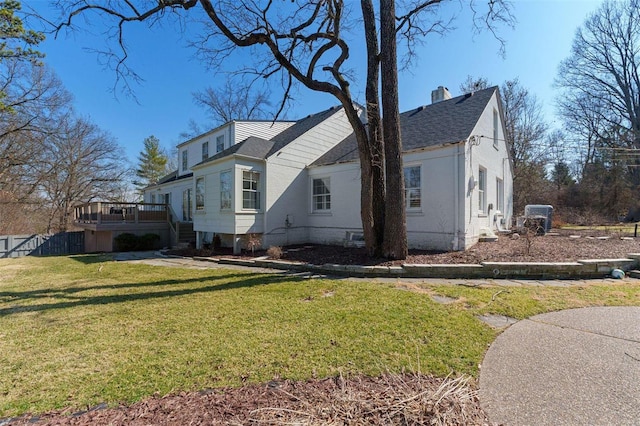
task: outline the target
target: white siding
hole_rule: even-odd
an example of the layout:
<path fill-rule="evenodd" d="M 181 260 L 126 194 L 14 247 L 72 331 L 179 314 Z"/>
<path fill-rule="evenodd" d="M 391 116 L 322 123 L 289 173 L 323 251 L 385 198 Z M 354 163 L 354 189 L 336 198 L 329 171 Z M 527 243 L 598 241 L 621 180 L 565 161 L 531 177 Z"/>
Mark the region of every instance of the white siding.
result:
<path fill-rule="evenodd" d="M 456 233 L 456 221 L 453 213 L 456 203 L 454 198 L 456 193 L 460 196 L 462 184 L 454 177 L 454 161 L 462 162 L 461 156 L 457 156 L 457 145 L 409 153 L 404 156 L 404 166 L 421 166 L 421 207 L 407 212 L 407 235 L 410 248 L 442 250 L 452 250 Z M 362 231 L 360 215 L 360 174 L 359 163 L 352 163 L 310 168 L 307 196 L 307 203 L 309 222 L 309 242 L 323 244 L 343 244 L 347 231 Z M 329 176 L 331 180 L 331 212 L 313 213 L 311 207 L 311 179 Z M 458 222 L 458 230 L 462 233 L 463 224 Z M 464 208 L 464 202 L 460 200 L 460 208 Z"/>
<path fill-rule="evenodd" d="M 353 132 L 343 108 L 330 117 L 300 136 L 294 141 L 282 148 L 277 155 L 277 159 L 284 164 L 309 165 Z"/>
<path fill-rule="evenodd" d="M 183 220 L 182 214 L 183 192 L 185 190 L 193 187 L 193 180 L 190 178 L 186 178 L 160 185 L 155 186 L 145 190 L 144 195 L 144 202 L 150 202 L 151 194 L 155 194 L 156 203 L 158 203 L 158 196 L 162 194 L 170 193 L 171 206 L 179 222 Z"/>
<path fill-rule="evenodd" d="M 310 168 L 306 185 L 307 189 L 304 201 L 309 227 L 309 243 L 342 245 L 347 231 L 362 232 L 362 223 L 360 217 L 360 169 L 359 162 L 348 163 Z M 314 178 L 323 178 L 330 177 L 331 208 L 329 212 L 313 213 L 311 200 L 312 194 L 312 182 Z"/>
<path fill-rule="evenodd" d="M 341 110 L 300 136 L 267 160 L 267 184 L 266 199 L 267 217 L 265 223 L 265 235 L 263 243 L 266 247 L 273 245 L 283 245 L 307 242 L 315 229 L 309 228 L 310 195 L 309 197 L 309 178 L 306 167 L 353 132 L 344 111 Z"/>
<path fill-rule="evenodd" d="M 407 212 L 407 233 L 409 246 L 413 248 L 443 250 L 450 250 L 454 248 L 454 240 L 456 236 L 456 224 L 458 232 L 461 228 L 461 224 L 455 220 L 456 195 L 460 196 L 460 182 L 455 177 L 455 163 L 458 145 L 452 145 L 442 148 L 406 154 L 403 159 L 405 166 L 421 165 L 421 190 L 422 194 L 421 207 Z"/>
<path fill-rule="evenodd" d="M 473 131 L 472 135 L 477 137 L 476 142 L 467 144 L 466 153 L 465 169 L 467 188 L 465 200 L 465 218 L 466 234 L 465 249 L 477 242 L 482 229 L 487 228 L 495 231 L 501 229 L 508 229 L 511 223 L 513 206 L 513 195 L 512 170 L 505 138 L 503 124 L 500 120 L 496 135 L 498 144 L 494 144 L 494 110 L 499 112 L 498 97 L 494 94 Z M 487 205 L 492 205 L 493 209 L 489 210 L 484 214 L 478 211 L 479 195 L 478 187 L 470 189 L 469 182 L 478 179 L 478 173 L 480 166 L 487 170 L 486 201 Z M 504 181 L 504 211 L 500 212 L 496 211 L 497 204 L 496 181 L 497 177 Z"/>
<path fill-rule="evenodd" d="M 183 143 L 178 145 L 179 176 L 191 172 L 191 167 L 202 161 L 202 145 L 205 141 L 209 143 L 209 158 L 217 154 L 217 140 L 219 136 L 224 136 L 224 150 L 235 144 L 241 142 L 251 136 L 258 137 L 269 140 L 274 136 L 296 123 L 290 121 L 273 123 L 270 121 L 232 121 Z M 183 151 L 188 151 L 188 165 L 185 170 L 182 166 L 182 159 Z"/>
<path fill-rule="evenodd" d="M 264 167 L 263 162 L 259 161 L 240 160 L 236 158 L 231 158 L 227 161 L 214 163 L 197 169 L 194 173 L 194 179 L 205 177 L 205 209 L 194 212 L 194 230 L 199 232 L 230 234 L 263 233 Z M 252 170 L 260 172 L 261 210 L 255 211 L 242 209 L 242 170 Z M 232 171 L 232 210 L 221 210 L 220 195 L 220 173 L 228 170 Z"/>
<path fill-rule="evenodd" d="M 201 177 L 205 177 L 205 209 L 194 212 L 194 230 L 204 232 L 233 233 L 234 229 L 234 216 L 233 211 L 220 211 L 220 172 L 234 168 L 233 161 L 228 162 L 218 163 L 209 167 L 199 169 L 194 172 L 194 179 Z"/>
<path fill-rule="evenodd" d="M 260 137 L 260 138 L 270 140 L 271 138 L 285 130 L 296 123 L 292 121 L 277 122 L 249 121 L 237 121 L 235 124 L 235 128 L 234 143 L 238 143 L 246 139 L 251 136 Z"/>

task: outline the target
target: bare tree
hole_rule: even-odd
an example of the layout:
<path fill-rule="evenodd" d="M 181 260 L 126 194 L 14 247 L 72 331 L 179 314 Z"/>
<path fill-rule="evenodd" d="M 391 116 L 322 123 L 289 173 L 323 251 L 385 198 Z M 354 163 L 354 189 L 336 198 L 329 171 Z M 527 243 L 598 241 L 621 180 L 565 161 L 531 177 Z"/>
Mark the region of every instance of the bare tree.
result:
<path fill-rule="evenodd" d="M 587 161 L 593 160 L 598 142 L 613 148 L 634 149 L 635 155 L 629 159 L 630 171 L 635 185 L 640 185 L 640 74 L 638 68 L 640 64 L 640 55 L 637 50 L 640 43 L 640 0 L 611 1 L 607 0 L 590 16 L 576 34 L 569 57 L 561 63 L 557 80 L 558 86 L 562 89 L 559 100 L 559 109 L 568 121 L 568 128 L 584 141 L 585 156 Z"/>
<path fill-rule="evenodd" d="M 491 84 L 487 78 L 483 77 L 479 77 L 475 78 L 468 74 L 464 82 L 460 84 L 459 88 L 461 93 L 465 94 L 467 93 L 471 93 L 476 91 L 485 89 L 491 87 Z"/>
<path fill-rule="evenodd" d="M 265 90 L 261 91 L 253 90 L 252 86 L 243 84 L 232 79 L 227 79 L 222 87 L 216 88 L 208 87 L 201 91 L 193 93 L 194 99 L 197 104 L 206 108 L 215 125 L 221 124 L 238 119 L 263 119 L 274 115 L 268 109 L 271 105 L 269 99 L 269 93 Z"/>
<path fill-rule="evenodd" d="M 533 159 L 543 157 L 546 149 L 543 143 L 543 139 L 546 134 L 548 127 L 542 116 L 542 107 L 537 98 L 519 83 L 518 79 L 513 79 L 505 82 L 501 87 L 501 92 L 504 108 L 506 135 L 515 169 L 520 165 Z M 517 173 L 513 180 L 517 179 Z"/>
<path fill-rule="evenodd" d="M 48 171 L 43 166 L 44 156 L 42 148 L 48 136 L 55 132 L 59 121 L 70 113 L 71 96 L 52 72 L 46 66 L 36 66 L 26 61 L 6 60 L 0 66 L 0 91 L 7 94 L 3 101 L 8 110 L 0 114 L 0 191 L 12 194 L 11 199 L 17 203 L 29 202 L 42 180 L 46 178 Z"/>
<path fill-rule="evenodd" d="M 126 170 L 121 164 L 122 152 L 111 136 L 86 119 L 70 117 L 60 124 L 59 132 L 51 136 L 48 144 L 44 146 L 47 168 L 49 172 L 47 178 L 40 184 L 39 189 L 45 196 L 49 206 L 48 231 L 66 231 L 71 226 L 75 204 L 80 201 L 88 202 L 97 199 L 106 199 L 118 189 Z"/>
<path fill-rule="evenodd" d="M 386 179 L 387 187 L 385 209 L 385 218 L 397 218 L 398 220 L 389 221 L 384 230 L 384 244 L 383 249 L 386 256 L 391 258 L 402 259 L 406 258 L 408 251 L 406 225 L 405 190 L 403 169 L 398 90 L 397 44 L 395 16 L 395 0 L 381 0 L 380 7 L 385 13 L 380 14 L 381 66 L 382 100 L 383 113 L 382 122 L 385 153 L 385 174 L 394 176 L 394 179 Z"/>
<path fill-rule="evenodd" d="M 260 78 L 280 78 L 284 94 L 276 117 L 282 112 L 296 84 L 300 84 L 309 89 L 333 95 L 343 108 L 357 140 L 361 167 L 361 216 L 366 246 L 370 254 L 398 258 L 406 257 L 406 233 L 395 233 L 391 231 L 404 228 L 405 215 L 400 215 L 404 201 L 404 191 L 392 195 L 393 203 L 399 203 L 385 215 L 386 198 L 391 188 L 402 188 L 402 162 L 394 159 L 388 165 L 385 153 L 402 151 L 399 136 L 386 141 L 381 133 L 380 96 L 376 82 L 382 58 L 394 53 L 378 51 L 376 24 L 379 20 L 371 0 L 361 0 L 363 33 L 367 46 L 366 103 L 368 124 L 362 123 L 360 110 L 351 91 L 352 75 L 345 67 L 350 51 L 349 38 L 358 21 L 350 16 L 350 7 L 342 0 L 303 0 L 290 4 L 283 3 L 228 0 L 165 0 L 151 4 L 143 1 L 110 1 L 97 3 L 85 0 L 62 2 L 67 20 L 57 28 L 71 26 L 77 16 L 93 12 L 113 20 L 110 27 L 117 29 L 119 44 L 124 53 L 115 70 L 122 72 L 121 67 L 126 56 L 122 30 L 127 22 L 157 20 L 169 16 L 181 16 L 199 5 L 208 18 L 208 27 L 199 46 L 200 54 L 212 65 L 220 64 L 238 49 L 248 50 L 256 61 L 243 67 L 242 73 Z M 438 18 L 439 5 L 446 0 L 427 0 L 405 3 L 397 11 L 382 8 L 381 18 L 389 11 L 397 34 L 406 42 L 407 50 L 411 54 L 415 42 L 430 32 L 442 30 L 447 24 Z M 484 13 L 473 14 L 491 27 L 496 23 L 510 20 L 508 3 L 502 0 L 489 0 Z M 385 237 L 404 241 L 385 241 Z M 388 62 L 390 67 L 396 67 L 395 62 Z M 385 35 L 392 36 L 385 26 Z M 383 104 L 387 94 L 382 91 Z M 476 4 L 471 0 L 471 8 Z M 386 8 L 393 3 L 385 3 Z"/>

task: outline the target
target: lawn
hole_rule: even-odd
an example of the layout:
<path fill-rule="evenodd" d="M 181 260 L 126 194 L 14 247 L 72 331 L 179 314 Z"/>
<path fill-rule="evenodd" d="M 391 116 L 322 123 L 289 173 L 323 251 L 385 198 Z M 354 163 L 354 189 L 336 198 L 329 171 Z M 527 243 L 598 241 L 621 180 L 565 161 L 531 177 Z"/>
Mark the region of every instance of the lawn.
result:
<path fill-rule="evenodd" d="M 315 280 L 277 275 L 261 275 L 221 269 L 201 270 L 161 267 L 113 262 L 108 256 L 94 256 L 0 259 L 0 418 L 67 407 L 81 408 L 105 402 L 111 405 L 136 401 L 151 395 L 281 379 L 303 379 L 344 374 L 376 375 L 384 371 L 416 370 L 441 376 L 449 374 L 477 376 L 479 362 L 497 332 L 476 319 L 477 314 L 492 312 L 522 318 L 551 310 L 590 305 L 640 305 L 640 286 L 634 282 L 623 284 L 609 282 L 569 288 L 534 287 L 514 288 L 421 285 L 402 292 L 396 285 L 344 280 Z M 453 296 L 458 300 L 445 306 L 432 301 L 430 294 Z"/>
<path fill-rule="evenodd" d="M 618 223 L 620 224 L 606 225 L 590 226 L 580 225 L 566 224 L 562 225 L 559 229 L 571 231 L 602 231 L 606 233 L 614 234 L 629 235 L 633 235 L 635 231 L 636 223 Z"/>

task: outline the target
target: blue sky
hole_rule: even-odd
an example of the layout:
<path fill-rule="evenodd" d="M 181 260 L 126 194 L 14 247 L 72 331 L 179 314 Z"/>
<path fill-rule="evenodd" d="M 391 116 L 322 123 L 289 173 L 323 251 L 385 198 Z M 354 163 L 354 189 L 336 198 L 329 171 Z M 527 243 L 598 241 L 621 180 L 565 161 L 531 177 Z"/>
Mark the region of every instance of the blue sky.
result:
<path fill-rule="evenodd" d="M 148 27 L 140 24 L 128 26 L 125 34 L 130 57 L 129 64 L 145 81 L 134 88 L 137 101 L 112 91 L 115 81 L 115 73 L 101 64 L 97 55 L 89 50 L 103 47 L 106 29 L 93 21 L 81 25 L 89 31 L 79 31 L 48 38 L 39 49 L 46 54 L 45 61 L 55 72 L 75 98 L 75 107 L 78 113 L 89 118 L 103 129 L 109 131 L 124 149 L 128 159 L 134 164 L 147 136 L 156 135 L 167 149 L 181 141 L 178 134 L 188 129 L 189 120 L 193 120 L 206 129 L 209 122 L 205 111 L 193 102 L 192 92 L 219 85 L 224 77 L 209 70 L 195 57 L 195 52 L 187 46 L 192 37 L 190 28 L 184 32 L 172 25 Z M 455 24 L 456 28 L 445 36 L 430 35 L 418 50 L 418 56 L 412 68 L 399 74 L 400 111 L 404 111 L 430 102 L 430 91 L 441 85 L 448 87 L 454 96 L 459 94 L 458 88 L 468 75 L 486 77 L 494 85 L 516 77 L 543 103 L 546 118 L 552 126 L 559 126 L 554 117 L 554 81 L 560 61 L 568 56 L 575 31 L 583 22 L 586 16 L 597 8 L 601 1 L 583 0 L 514 0 L 514 12 L 517 22 L 514 30 L 503 26 L 500 34 L 506 41 L 506 56 L 499 56 L 499 43 L 488 33 L 475 34 L 470 28 L 470 17 L 462 11 Z M 338 103 L 331 96 L 311 93 L 303 89 L 297 94 L 297 105 L 289 111 L 288 118 L 299 118 Z M 47 0 L 23 0 L 23 8 L 31 8 L 55 18 Z M 350 66 L 357 71 L 362 70 L 359 52 L 355 51 Z M 356 83 L 353 92 L 362 101 L 362 86 Z"/>

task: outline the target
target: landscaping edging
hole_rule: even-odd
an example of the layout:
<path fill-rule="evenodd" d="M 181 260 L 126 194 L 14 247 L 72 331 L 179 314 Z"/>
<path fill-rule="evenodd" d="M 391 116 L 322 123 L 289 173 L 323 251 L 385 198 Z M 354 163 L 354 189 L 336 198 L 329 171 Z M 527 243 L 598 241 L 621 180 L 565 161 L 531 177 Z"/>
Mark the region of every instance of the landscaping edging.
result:
<path fill-rule="evenodd" d="M 612 269 L 620 269 L 627 272 L 640 267 L 640 253 L 633 253 L 622 259 L 593 259 L 579 260 L 575 262 L 534 262 L 530 263 L 522 262 L 482 262 L 478 264 L 404 264 L 400 266 L 370 266 L 331 264 L 317 265 L 291 262 L 280 260 L 272 260 L 264 258 L 250 259 L 199 257 L 193 257 L 194 260 L 210 261 L 215 263 L 250 267 L 258 267 L 292 271 L 352 277 L 371 277 L 438 278 L 462 279 L 467 278 L 516 279 L 578 279 L 603 278 L 611 274 Z"/>

